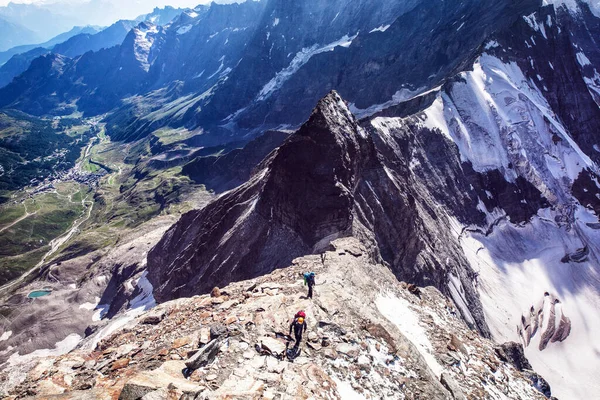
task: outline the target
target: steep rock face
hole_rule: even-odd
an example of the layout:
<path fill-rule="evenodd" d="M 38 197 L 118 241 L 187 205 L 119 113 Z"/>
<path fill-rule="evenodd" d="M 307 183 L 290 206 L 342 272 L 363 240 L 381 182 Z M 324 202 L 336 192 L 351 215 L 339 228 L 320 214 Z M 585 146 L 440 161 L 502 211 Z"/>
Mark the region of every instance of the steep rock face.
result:
<path fill-rule="evenodd" d="M 252 54 L 248 54 L 231 74 L 231 79 L 218 88 L 210 98 L 203 99 L 188 114 L 197 124 L 205 126 L 223 119 L 227 122 L 235 122 L 240 129 L 251 129 L 263 124 L 275 126 L 286 124 L 297 126 L 306 119 L 315 102 L 333 88 L 337 90 L 360 111 L 382 104 L 392 103 L 409 97 L 415 93 L 438 84 L 451 73 L 464 67 L 465 60 L 474 55 L 474 51 L 489 34 L 510 24 L 522 14 L 532 13 L 539 5 L 539 1 L 510 2 L 504 1 L 448 3 L 439 4 L 423 1 L 391 4 L 385 1 L 369 2 L 348 2 L 335 10 L 342 10 L 337 18 L 334 10 L 328 36 L 307 32 L 307 24 L 313 25 L 313 19 L 325 19 L 327 14 L 320 9 L 307 19 L 302 18 L 312 8 L 310 0 L 298 2 L 296 8 L 279 6 L 277 1 L 270 1 L 264 20 L 252 44 Z M 256 71 L 260 61 L 259 75 L 254 74 L 252 82 L 243 79 L 251 68 Z M 290 38 L 302 37 L 301 47 Z M 365 14 L 370 15 L 370 19 L 360 18 L 358 23 L 356 18 Z M 364 86 L 360 82 L 371 82 Z"/>
<path fill-rule="evenodd" d="M 68 71 L 72 64 L 72 60 L 63 56 L 51 54 L 34 59 L 27 71 L 15 79 L 8 85 L 0 90 L 0 107 L 11 105 L 15 108 L 27 109 L 32 115 L 43 115 L 47 109 L 53 109 L 59 115 L 72 113 L 72 108 L 63 106 L 68 101 L 65 95 L 66 91 L 71 90 L 70 84 L 67 79 Z M 53 97 L 53 93 L 58 94 Z"/>
<path fill-rule="evenodd" d="M 125 98 L 137 94 L 146 94 L 152 90 L 164 87 L 176 81 L 182 81 L 187 84 L 186 91 L 199 91 L 199 96 L 226 76 L 240 60 L 248 39 L 259 21 L 264 2 L 249 1 L 242 4 L 221 5 L 214 3 L 209 7 L 204 7 L 183 14 L 169 25 L 161 26 L 148 21 L 134 25 L 129 21 L 120 21 L 109 28 L 95 35 L 81 35 L 55 47 L 55 52 L 73 57 L 76 67 L 60 78 L 61 87 L 57 88 L 57 96 L 62 97 L 69 103 L 77 104 L 78 109 L 88 114 L 96 115 L 110 111 Z M 27 94 L 38 89 L 39 82 L 22 79 L 20 85 L 11 84 L 2 91 L 3 97 L 10 95 L 10 101 L 0 102 L 0 107 L 8 105 L 30 113 L 56 114 L 60 109 L 44 104 L 40 112 Z M 30 70 L 23 72 L 23 76 L 31 75 Z M 89 51 L 83 55 L 82 50 Z"/>
<path fill-rule="evenodd" d="M 287 140 L 284 145 L 257 167 L 258 172 L 244 185 L 224 195 L 201 211 L 193 211 L 183 216 L 180 222 L 171 229 L 149 255 L 149 278 L 155 288 L 155 295 L 158 301 L 209 291 L 213 286 L 244 278 L 248 278 L 269 272 L 290 262 L 294 257 L 311 252 L 321 240 L 332 236 L 348 234 L 352 226 L 352 203 L 359 167 L 367 156 L 367 139 L 361 135 L 356 121 L 338 95 L 332 94 L 320 102 L 306 125 Z M 239 245 L 240 241 L 246 244 L 242 249 Z"/>
<path fill-rule="evenodd" d="M 244 55 L 244 51 L 260 20 L 264 9 L 264 1 L 253 1 L 240 4 L 219 5 L 215 3 L 192 13 L 185 13 L 170 25 L 165 38 L 165 42 L 158 48 L 159 54 L 151 69 L 148 79 L 152 88 L 161 87 L 165 84 L 177 80 L 185 82 L 187 91 L 197 91 L 201 93 L 208 89 L 222 78 L 226 77 L 229 73 L 241 60 Z"/>
<path fill-rule="evenodd" d="M 597 70 L 600 63 L 600 48 L 595 40 L 600 34 L 600 18 L 593 15 L 587 4 L 582 2 L 577 11 L 572 11 L 563 6 L 546 6 L 519 20 L 510 30 L 516 34 L 499 34 L 494 37 L 500 47 L 490 48 L 489 52 L 504 60 L 515 62 L 527 77 L 543 94 L 551 109 L 584 153 L 597 163 L 600 161 L 600 152 L 593 147 L 599 142 L 597 133 L 600 129 L 600 76 Z M 510 53 L 502 50 L 511 48 Z"/>
<path fill-rule="evenodd" d="M 175 82 L 181 82 L 186 104 L 171 112 L 162 102 L 153 102 L 151 98 L 127 103 L 120 113 L 126 124 L 109 124 L 108 130 L 117 137 L 127 139 L 147 134 L 158 127 L 203 127 L 203 145 L 214 145 L 285 125 L 299 126 L 309 115 L 314 104 L 331 89 L 339 90 L 362 114 L 381 104 L 396 103 L 426 88 L 439 84 L 452 72 L 462 69 L 486 36 L 509 25 L 522 14 L 532 13 L 540 5 L 538 0 L 529 0 L 516 4 L 510 1 L 469 1 L 458 4 L 443 3 L 439 5 L 420 0 L 401 2 L 387 0 L 367 1 L 338 0 L 326 3 L 304 0 L 293 4 L 276 0 L 223 5 L 215 4 L 198 12 L 185 13 L 164 29 L 163 38 L 151 44 L 152 59 L 143 61 L 144 73 L 129 76 L 137 85 L 113 79 L 106 79 L 82 88 L 79 81 L 95 82 L 95 69 L 78 68 L 68 84 L 77 88 L 61 94 L 87 114 L 103 113 L 115 108 L 125 96 L 155 94 Z M 106 77 L 122 76 L 127 71 L 118 58 L 107 60 L 106 54 L 96 61 L 107 65 Z M 164 117 L 159 121 L 145 121 L 144 108 L 151 108 Z M 13 105 L 25 111 L 31 110 L 32 104 L 18 102 Z M 12 92 L 27 92 L 26 88 L 15 88 Z M 46 108 L 45 113 L 56 113 L 54 109 Z M 128 90 L 120 89 L 124 83 Z M 123 126 L 134 133 L 124 131 Z"/>
<path fill-rule="evenodd" d="M 470 277 L 472 273 L 466 266 L 466 260 L 454 255 L 459 251 L 458 242 L 441 228 L 451 222 L 433 210 L 433 205 L 412 183 L 405 164 L 396 171 L 389 169 L 378 155 L 373 140 L 358 123 L 338 94 L 334 92 L 322 99 L 307 122 L 257 168 L 257 172 L 248 183 L 222 196 L 203 210 L 189 212 L 166 234 L 164 239 L 150 252 L 148 262 L 149 280 L 153 284 L 156 299 L 160 301 L 209 291 L 213 286 L 266 273 L 282 266 L 292 257 L 321 251 L 336 237 L 356 236 L 368 243 L 373 257 L 381 257 L 398 277 L 415 283 L 435 285 L 448 293 L 448 274 L 452 273 L 456 278 L 461 301 L 470 306 L 461 309 L 467 321 L 485 334 L 487 329 Z"/>
<path fill-rule="evenodd" d="M 589 304 L 597 304 L 600 299 L 597 196 L 599 189 L 597 154 L 598 136 L 596 61 L 597 46 L 578 27 L 594 32 L 597 19 L 582 4 L 576 12 L 562 7 L 545 7 L 520 19 L 506 31 L 499 32 L 483 44 L 472 66 L 448 81 L 440 88 L 400 106 L 386 110 L 365 122 L 373 126 L 379 151 L 389 159 L 401 159 L 387 165 L 396 169 L 406 160 L 414 180 L 425 188 L 458 224 L 443 229 L 454 231 L 460 244 L 459 252 L 475 272 L 471 277 L 477 289 L 493 337 L 500 342 L 519 341 L 525 345 L 525 353 L 532 366 L 548 380 L 559 398 L 581 398 L 592 390 L 594 379 L 590 371 L 600 366 L 594 332 L 600 328 L 600 320 L 586 310 Z M 583 363 L 574 360 L 575 349 L 589 355 Z M 435 149 L 451 161 L 452 169 L 445 166 Z M 449 291 L 455 294 L 451 277 Z M 440 146 L 446 139 L 450 144 L 446 147 Z"/>

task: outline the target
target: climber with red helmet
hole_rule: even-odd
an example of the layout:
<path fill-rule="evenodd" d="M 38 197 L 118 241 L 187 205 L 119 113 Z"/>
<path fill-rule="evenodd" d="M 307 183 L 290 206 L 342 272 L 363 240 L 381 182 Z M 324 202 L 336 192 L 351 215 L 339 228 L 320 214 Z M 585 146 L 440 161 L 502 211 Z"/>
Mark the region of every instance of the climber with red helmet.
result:
<path fill-rule="evenodd" d="M 307 330 L 306 316 L 305 312 L 301 310 L 295 316 L 290 326 L 289 333 L 290 337 L 293 329 L 295 337 L 295 342 L 294 349 L 298 349 L 301 342 L 303 333 Z"/>

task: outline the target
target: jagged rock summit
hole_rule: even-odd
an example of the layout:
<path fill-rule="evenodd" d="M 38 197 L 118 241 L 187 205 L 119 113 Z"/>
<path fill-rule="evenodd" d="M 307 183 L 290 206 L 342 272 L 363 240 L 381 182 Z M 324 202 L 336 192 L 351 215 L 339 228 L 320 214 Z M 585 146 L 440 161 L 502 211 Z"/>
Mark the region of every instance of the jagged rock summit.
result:
<path fill-rule="evenodd" d="M 208 292 L 213 286 L 256 277 L 288 265 L 293 258 L 321 252 L 336 238 L 354 236 L 366 244 L 372 257 L 387 264 L 398 278 L 420 284 L 432 284 L 447 293 L 446 269 L 452 268 L 465 283 L 465 301 L 472 305 L 468 321 L 486 335 L 487 329 L 477 298 L 468 280 L 468 267 L 449 254 L 458 253 L 457 242 L 442 229 L 443 215 L 433 218 L 428 210 L 430 200 L 410 178 L 408 170 L 391 171 L 377 151 L 372 137 L 357 121 L 342 98 L 334 91 L 319 102 L 307 122 L 259 165 L 249 182 L 221 196 L 202 210 L 187 212 L 148 255 L 148 277 L 154 288 L 154 296 L 159 302 Z M 435 252 L 427 251 L 433 236 L 437 247 Z M 457 264 L 448 264 L 447 259 L 457 260 Z"/>
<path fill-rule="evenodd" d="M 311 253 L 327 243 L 327 238 L 348 235 L 352 226 L 353 192 L 357 182 L 360 167 L 368 155 L 369 142 L 338 93 L 333 92 L 320 101 L 307 123 L 261 163 L 248 183 L 225 194 L 204 209 L 188 213 L 171 229 L 149 255 L 149 278 L 155 288 L 155 297 L 160 301 L 206 292 L 216 285 L 222 286 L 231 281 L 255 277 L 286 265 L 295 257 Z"/>

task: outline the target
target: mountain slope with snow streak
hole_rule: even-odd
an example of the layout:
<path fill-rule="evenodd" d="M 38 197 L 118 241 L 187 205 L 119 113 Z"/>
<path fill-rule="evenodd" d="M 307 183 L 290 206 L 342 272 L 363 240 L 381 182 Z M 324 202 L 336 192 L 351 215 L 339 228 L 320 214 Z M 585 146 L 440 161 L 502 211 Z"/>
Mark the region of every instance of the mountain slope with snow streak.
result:
<path fill-rule="evenodd" d="M 475 63 L 472 70 L 461 74 L 444 88 L 421 116 L 423 126 L 451 139 L 459 149 L 462 161 L 468 163 L 479 173 L 500 171 L 507 183 L 523 179 L 532 184 L 548 202 L 527 220 L 517 221 L 501 208 L 485 206 L 487 199 L 482 198 L 478 209 L 486 214 L 486 226 L 483 230 L 460 222 L 456 232 L 465 254 L 476 274 L 476 283 L 493 337 L 499 341 L 522 341 L 526 346 L 526 353 L 535 370 L 547 379 L 557 397 L 566 399 L 587 398 L 599 389 L 595 374 L 600 368 L 600 343 L 597 339 L 600 317 L 596 311 L 600 305 L 600 236 L 597 206 L 600 196 L 591 204 L 579 201 L 573 188 L 582 177 L 590 175 L 598 191 L 598 164 L 578 144 L 546 97 L 548 90 L 537 74 L 531 77 L 513 61 L 502 60 L 490 54 L 483 54 Z M 559 309 L 550 317 L 550 308 L 538 305 L 555 301 Z M 531 339 L 523 332 L 539 324 L 539 331 Z M 522 198 L 523 207 L 528 207 L 527 200 Z M 491 198 L 494 194 L 487 192 L 485 196 Z M 590 95 L 588 104 L 595 103 Z"/>

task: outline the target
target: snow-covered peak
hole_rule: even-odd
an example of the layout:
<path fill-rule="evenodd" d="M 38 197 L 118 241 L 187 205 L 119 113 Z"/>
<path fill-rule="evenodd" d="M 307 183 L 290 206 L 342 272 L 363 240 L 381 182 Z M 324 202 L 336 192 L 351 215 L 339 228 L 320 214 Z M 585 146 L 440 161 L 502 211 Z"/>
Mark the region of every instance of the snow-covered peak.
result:
<path fill-rule="evenodd" d="M 140 62 L 145 70 L 148 71 L 150 66 L 149 58 L 150 52 L 159 31 L 159 27 L 148 23 L 143 23 L 134 28 L 133 32 L 135 36 L 134 43 L 134 51 L 136 59 Z"/>

